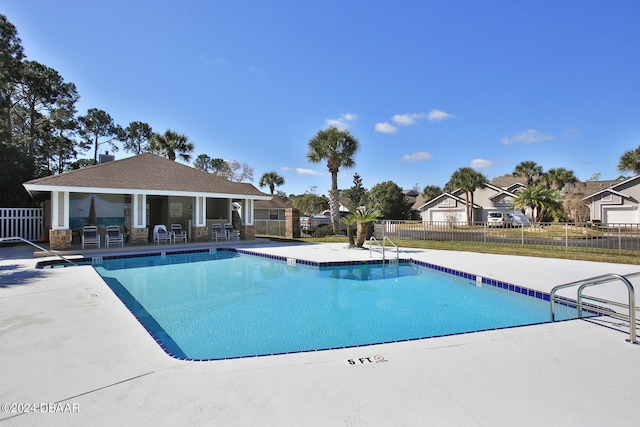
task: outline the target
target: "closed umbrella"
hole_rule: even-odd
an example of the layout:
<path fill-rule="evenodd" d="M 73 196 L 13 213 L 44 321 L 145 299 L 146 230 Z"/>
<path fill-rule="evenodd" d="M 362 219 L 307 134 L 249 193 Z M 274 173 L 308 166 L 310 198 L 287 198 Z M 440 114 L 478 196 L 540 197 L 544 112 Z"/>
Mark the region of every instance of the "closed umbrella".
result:
<path fill-rule="evenodd" d="M 95 204 L 95 199 L 93 195 L 91 199 L 91 200 L 88 223 L 90 225 L 95 225 L 97 224 L 97 220 Z"/>

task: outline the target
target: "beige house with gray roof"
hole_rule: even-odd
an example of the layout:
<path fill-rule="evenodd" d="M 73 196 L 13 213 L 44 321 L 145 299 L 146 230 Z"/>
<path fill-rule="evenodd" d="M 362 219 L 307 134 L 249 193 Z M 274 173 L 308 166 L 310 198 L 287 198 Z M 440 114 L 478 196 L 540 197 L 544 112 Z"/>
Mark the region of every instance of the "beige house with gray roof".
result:
<path fill-rule="evenodd" d="M 574 221 L 592 221 L 611 224 L 640 224 L 640 175 L 628 179 L 578 182 L 564 185 L 561 193 L 566 211 Z M 526 187 L 520 177 L 503 176 L 497 177 L 474 192 L 474 204 L 473 209 L 474 221 L 486 221 L 490 212 L 510 212 L 520 220 L 525 221 L 517 210 L 513 210 L 512 205 L 519 189 Z M 466 217 L 464 193 L 458 189 L 448 193 L 446 192 L 430 200 L 418 197 L 412 208 L 419 212 L 421 219 L 425 222 L 443 222 L 466 223 Z"/>
<path fill-rule="evenodd" d="M 420 205 L 414 204 L 414 209 L 418 211 L 423 222 L 444 222 L 458 224 L 467 224 L 465 194 L 459 188 L 451 192 L 445 192 L 438 196 L 430 200 L 423 200 Z M 516 181 L 508 183 L 505 187 L 496 186 L 492 183 L 485 183 L 485 187 L 476 189 L 474 193 L 474 203 L 472 207 L 473 221 L 486 221 L 490 212 L 506 212 L 513 211 L 512 202 L 516 196 L 515 191 L 525 185 Z"/>
<path fill-rule="evenodd" d="M 608 182 L 610 185 L 602 185 L 599 187 L 591 187 L 591 191 L 583 199 L 590 211 L 590 217 L 591 221 L 598 222 L 605 224 L 636 224 L 640 223 L 640 175 L 627 179 Z"/>
<path fill-rule="evenodd" d="M 23 185 L 34 198 L 46 199 L 49 205 L 50 219 L 49 237 L 52 249 L 64 249 L 70 247 L 75 231 L 88 223 L 92 203 L 94 207 L 97 225 L 121 225 L 128 232 L 130 244 L 145 244 L 150 240 L 149 231 L 154 225 L 180 223 L 189 232 L 191 240 L 200 241 L 209 239 L 209 226 L 214 223 L 232 223 L 236 209 L 240 220 L 238 225 L 242 239 L 253 239 L 255 235 L 254 224 L 254 203 L 260 200 L 270 200 L 272 196 L 261 192 L 250 183 L 236 183 L 150 153 L 140 155 L 28 181 Z"/>

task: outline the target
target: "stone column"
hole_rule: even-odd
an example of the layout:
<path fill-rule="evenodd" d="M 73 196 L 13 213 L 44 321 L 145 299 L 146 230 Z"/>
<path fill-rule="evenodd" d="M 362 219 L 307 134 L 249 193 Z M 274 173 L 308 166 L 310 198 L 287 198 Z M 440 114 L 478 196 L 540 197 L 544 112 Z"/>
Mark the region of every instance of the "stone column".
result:
<path fill-rule="evenodd" d="M 285 233 L 285 237 L 289 239 L 296 238 L 300 238 L 300 220 L 299 209 L 289 208 L 285 210 L 285 222 L 286 226 Z"/>
<path fill-rule="evenodd" d="M 65 250 L 71 248 L 72 236 L 72 230 L 66 229 L 68 230 L 56 229 L 49 229 L 49 234 L 50 250 Z"/>
<path fill-rule="evenodd" d="M 240 238 L 243 240 L 254 240 L 255 238 L 255 226 L 253 225 L 242 225 L 240 228 Z"/>
<path fill-rule="evenodd" d="M 193 226 L 191 230 L 192 240 L 194 242 L 204 242 L 208 240 L 208 227 L 206 226 Z"/>
<path fill-rule="evenodd" d="M 145 227 L 146 228 L 134 228 L 130 229 L 130 234 L 129 243 L 132 245 L 148 245 L 149 241 L 148 242 L 149 234 L 149 229 Z"/>

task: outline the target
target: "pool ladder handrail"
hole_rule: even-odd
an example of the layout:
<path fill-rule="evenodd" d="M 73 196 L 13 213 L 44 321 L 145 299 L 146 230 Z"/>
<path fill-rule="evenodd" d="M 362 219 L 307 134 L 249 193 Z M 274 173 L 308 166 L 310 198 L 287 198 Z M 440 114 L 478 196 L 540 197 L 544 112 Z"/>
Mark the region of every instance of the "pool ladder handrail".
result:
<path fill-rule="evenodd" d="M 635 291 L 634 286 L 630 283 L 629 278 L 640 276 L 640 272 L 623 275 L 612 273 L 606 274 L 568 283 L 554 287 L 550 293 L 551 313 L 551 322 L 555 321 L 555 301 L 560 302 L 563 304 L 573 306 L 578 309 L 578 317 L 582 319 L 583 309 L 594 312 L 625 321 L 629 323 L 629 339 L 625 341 L 635 344 L 640 344 L 637 339 L 636 330 L 636 316 Z M 627 288 L 628 292 L 628 304 L 588 295 L 583 292 L 586 288 L 612 282 L 617 280 L 621 281 Z M 572 300 L 566 297 L 555 295 L 560 290 L 578 286 L 577 295 L 577 300 Z M 628 310 L 628 315 L 604 308 L 591 304 L 585 303 L 585 300 L 598 303 L 606 304 L 617 307 L 623 308 Z"/>
<path fill-rule="evenodd" d="M 386 260 L 385 247 L 385 242 L 387 241 L 395 248 L 396 252 L 396 259 L 395 261 L 397 265 L 399 262 L 399 251 L 398 247 L 389 237 L 385 236 L 382 241 L 382 245 L 374 236 L 370 236 L 369 245 L 370 257 L 371 259 L 372 243 L 376 243 L 382 250 L 382 254 L 383 266 Z"/>
<path fill-rule="evenodd" d="M 53 256 L 55 256 L 75 266 L 79 265 L 65 257 L 59 254 L 53 252 L 28 240 L 17 236 L 13 236 L 15 237 L 10 237 L 0 238 L 0 243 L 14 242 L 19 241 L 28 244 L 32 246 Z"/>

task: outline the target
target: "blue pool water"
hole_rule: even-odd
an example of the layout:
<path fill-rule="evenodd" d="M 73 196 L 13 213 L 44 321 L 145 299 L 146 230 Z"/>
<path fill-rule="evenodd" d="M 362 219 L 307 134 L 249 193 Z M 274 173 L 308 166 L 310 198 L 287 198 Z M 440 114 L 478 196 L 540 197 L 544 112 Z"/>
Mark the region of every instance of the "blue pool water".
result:
<path fill-rule="evenodd" d="M 228 251 L 107 260 L 95 267 L 112 289 L 168 352 L 178 357 L 190 359 L 218 359 L 345 347 L 414 339 L 546 322 L 550 319 L 550 302 L 487 285 L 479 286 L 473 281 L 408 263 L 383 268 L 379 265 L 324 267 L 289 265 L 285 262 Z M 575 310 L 560 306 L 559 319 L 575 318 Z"/>

